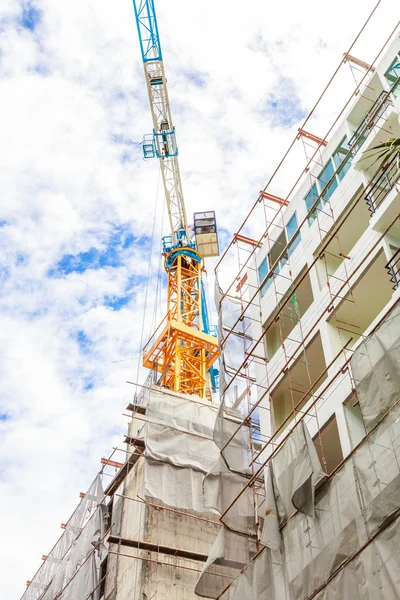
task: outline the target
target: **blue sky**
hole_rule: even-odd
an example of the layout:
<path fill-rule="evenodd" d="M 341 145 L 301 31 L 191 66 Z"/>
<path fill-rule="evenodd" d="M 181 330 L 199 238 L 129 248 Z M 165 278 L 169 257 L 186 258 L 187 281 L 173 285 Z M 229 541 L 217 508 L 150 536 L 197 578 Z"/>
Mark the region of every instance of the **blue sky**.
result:
<path fill-rule="evenodd" d="M 83 273 L 88 269 L 100 269 L 106 267 L 117 267 L 124 264 L 125 256 L 125 251 L 134 245 L 145 252 L 149 247 L 150 240 L 148 236 L 143 236 L 137 237 L 132 234 L 128 226 L 121 225 L 119 226 L 112 226 L 107 239 L 98 247 L 91 247 L 87 250 L 74 254 L 64 254 L 51 271 L 50 275 L 55 276 L 62 274 L 67 275 L 73 272 Z"/>
<path fill-rule="evenodd" d="M 261 111 L 263 116 L 270 121 L 272 127 L 286 128 L 290 128 L 294 125 L 304 120 L 308 113 L 301 100 L 298 90 L 292 79 L 277 76 L 277 84 L 275 88 L 267 97 Z"/>
<path fill-rule="evenodd" d="M 23 27 L 29 30 L 33 32 L 40 22 L 41 16 L 41 11 L 37 8 L 33 2 L 28 1 L 23 5 L 19 21 L 22 26 Z"/>
<path fill-rule="evenodd" d="M 169 231 L 157 162 L 143 160 L 140 142 L 152 127 L 131 0 L 110 4 L 109 0 L 6 0 L 1 3 L 0 78 L 2 160 L 0 166 L 3 202 L 0 207 L 0 265 L 2 326 L 0 330 L 0 430 L 0 457 L 5 465 L 0 482 L 0 508 L 8 517 L 1 532 L 9 541 L 0 551 L 4 574 L 0 586 L 0 597 L 16 600 L 58 536 L 60 521 L 67 519 L 77 503 L 79 491 L 87 488 L 111 447 L 121 447 L 127 423 L 123 413 L 134 392 L 125 382 L 147 374 L 140 367 L 140 342 L 143 322 L 145 339 L 165 314 L 165 281 L 160 260 L 160 240 Z M 222 249 L 243 220 L 340 58 L 372 3 L 357 6 L 338 0 L 329 20 L 317 0 L 310 0 L 306 17 L 301 2 L 271 3 L 254 0 L 251 12 L 241 2 L 204 0 L 201 4 L 180 0 L 156 1 L 172 110 L 176 126 L 182 179 L 189 221 L 197 210 L 216 210 Z M 331 115 L 337 96 L 312 121 L 312 131 L 319 135 Z M 289 179 L 286 172 L 272 192 L 285 195 Z M 212 290 L 214 260 L 207 261 L 208 285 Z M 370 48 L 360 46 L 359 56 L 367 61 Z M 150 276 L 147 307 L 144 300 L 148 272 Z M 164 286 L 160 293 L 156 292 L 159 272 Z M 20 552 L 20 540 L 24 538 L 24 553 Z"/>

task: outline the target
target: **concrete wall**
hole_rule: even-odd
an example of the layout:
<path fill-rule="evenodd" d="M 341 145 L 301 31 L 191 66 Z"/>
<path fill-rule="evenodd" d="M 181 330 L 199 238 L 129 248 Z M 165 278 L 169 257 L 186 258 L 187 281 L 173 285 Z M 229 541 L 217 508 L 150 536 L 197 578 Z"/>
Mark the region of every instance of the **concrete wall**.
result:
<path fill-rule="evenodd" d="M 150 552 L 122 545 L 111 544 L 108 561 L 105 600 L 163 600 L 168 598 L 179 600 L 195 600 L 194 587 L 205 562 L 190 560 L 157 552 Z M 121 519 L 121 537 L 152 543 L 201 554 L 208 555 L 219 529 L 219 525 L 195 519 L 189 516 L 155 508 L 145 504 L 124 498 Z M 133 498 L 144 498 L 144 471 L 145 459 L 141 458 L 126 478 L 123 495 Z M 152 504 L 161 504 L 159 500 L 150 499 Z M 118 552 L 129 556 L 117 556 L 112 552 Z M 172 566 L 156 564 L 162 562 Z"/>

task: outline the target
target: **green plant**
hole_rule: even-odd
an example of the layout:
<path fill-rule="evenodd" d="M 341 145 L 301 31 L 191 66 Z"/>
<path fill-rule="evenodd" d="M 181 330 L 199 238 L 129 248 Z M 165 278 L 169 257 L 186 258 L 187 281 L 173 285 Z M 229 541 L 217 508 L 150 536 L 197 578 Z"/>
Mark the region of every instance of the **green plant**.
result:
<path fill-rule="evenodd" d="M 376 153 L 377 157 L 373 164 L 381 160 L 380 167 L 390 160 L 394 157 L 396 157 L 397 168 L 400 168 L 400 138 L 392 138 L 383 143 L 373 147 L 366 151 L 367 152 L 377 151 Z"/>

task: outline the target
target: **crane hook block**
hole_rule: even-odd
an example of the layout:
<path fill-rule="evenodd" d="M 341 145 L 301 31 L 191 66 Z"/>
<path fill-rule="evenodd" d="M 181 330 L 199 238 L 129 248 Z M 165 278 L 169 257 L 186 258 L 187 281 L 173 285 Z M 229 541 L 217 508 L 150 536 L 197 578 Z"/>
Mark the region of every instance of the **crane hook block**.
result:
<path fill-rule="evenodd" d="M 214 211 L 208 211 L 206 212 L 202 212 L 194 213 L 194 228 L 197 250 L 204 258 L 208 257 L 219 256 L 219 250 L 216 219 Z"/>

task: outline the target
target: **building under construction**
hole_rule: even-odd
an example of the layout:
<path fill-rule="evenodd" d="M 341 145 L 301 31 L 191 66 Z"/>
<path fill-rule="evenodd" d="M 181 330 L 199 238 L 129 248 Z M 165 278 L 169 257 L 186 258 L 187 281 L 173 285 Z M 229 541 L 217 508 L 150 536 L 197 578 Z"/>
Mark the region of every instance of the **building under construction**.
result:
<path fill-rule="evenodd" d="M 218 349 L 201 299 L 201 256 L 216 255 L 215 223 L 199 224 L 197 247 L 189 242 L 185 217 L 171 223 L 172 237 L 165 250 L 170 289 L 168 315 L 144 349 L 144 362 L 151 370 L 144 385 L 133 382 L 132 403 L 127 407 L 128 429 L 120 448 L 102 460 L 101 470 L 62 529 L 62 535 L 28 584 L 21 600 L 193 600 L 198 597 L 228 600 L 394 600 L 400 598 L 400 172 L 398 153 L 382 163 L 373 148 L 389 139 L 400 137 L 400 39 L 398 25 L 388 35 L 375 59 L 367 63 L 349 47 L 323 94 L 298 132 L 286 154 L 218 262 L 216 272 L 215 300 L 218 317 Z M 312 131 L 313 116 L 344 68 L 354 73 L 354 89 L 326 131 Z M 166 174 L 175 171 L 175 134 L 170 116 L 159 124 L 153 114 L 154 134 L 143 151 L 160 159 Z M 164 72 L 152 45 L 141 44 L 150 97 L 161 97 Z M 288 180 L 285 165 L 295 151 L 303 153 L 303 167 Z M 285 176 L 287 194 L 277 194 L 280 172 Z M 135 9 L 140 34 L 140 11 L 154 3 L 142 1 Z M 219 355 L 219 399 L 213 392 Z M 158 35 L 156 20 L 147 27 Z"/>

